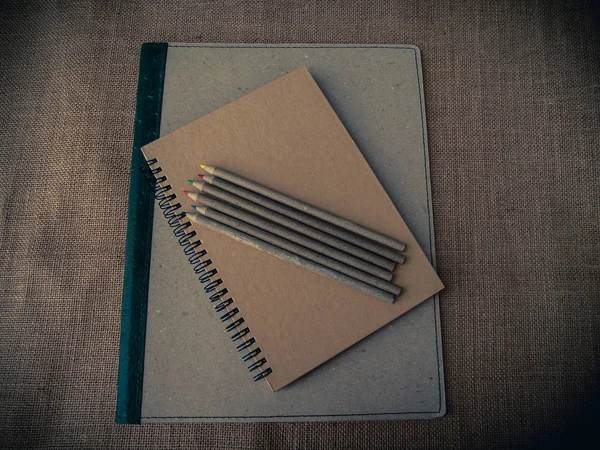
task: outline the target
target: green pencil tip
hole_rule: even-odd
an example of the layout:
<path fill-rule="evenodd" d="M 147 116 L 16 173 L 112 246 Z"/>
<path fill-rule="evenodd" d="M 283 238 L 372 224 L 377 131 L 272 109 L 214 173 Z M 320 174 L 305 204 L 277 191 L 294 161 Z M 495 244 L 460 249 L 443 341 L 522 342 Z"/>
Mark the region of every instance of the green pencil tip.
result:
<path fill-rule="evenodd" d="M 189 180 L 188 178 L 188 183 L 191 184 L 195 183 L 194 182 L 194 180 Z"/>

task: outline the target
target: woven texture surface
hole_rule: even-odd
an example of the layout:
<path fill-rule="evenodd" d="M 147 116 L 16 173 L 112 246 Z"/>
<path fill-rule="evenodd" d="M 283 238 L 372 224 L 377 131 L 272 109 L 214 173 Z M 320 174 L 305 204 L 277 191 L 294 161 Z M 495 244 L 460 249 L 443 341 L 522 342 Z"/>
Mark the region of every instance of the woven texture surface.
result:
<path fill-rule="evenodd" d="M 244 1 L 0 2 L 0 153 L 4 176 L 0 188 L 0 447 L 233 448 L 384 448 L 388 447 L 467 448 L 560 446 L 587 432 L 597 406 L 600 374 L 600 114 L 600 40 L 598 12 L 590 2 L 503 1 L 343 2 Z M 409 422 L 116 426 L 114 422 L 129 165 L 140 44 L 149 41 L 206 42 L 413 43 L 422 49 L 439 272 L 448 287 L 440 296 L 449 415 L 437 421 Z"/>

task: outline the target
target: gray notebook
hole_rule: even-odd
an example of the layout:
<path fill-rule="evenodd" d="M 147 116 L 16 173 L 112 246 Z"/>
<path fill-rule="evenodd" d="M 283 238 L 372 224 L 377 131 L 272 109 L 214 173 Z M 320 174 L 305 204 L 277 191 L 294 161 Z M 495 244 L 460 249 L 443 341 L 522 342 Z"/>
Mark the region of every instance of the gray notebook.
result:
<path fill-rule="evenodd" d="M 408 419 L 440 417 L 445 413 L 444 387 L 438 297 L 433 297 L 278 392 L 272 392 L 265 382 L 254 382 L 213 307 L 198 281 L 160 209 L 155 207 L 152 239 L 141 410 L 141 422 L 186 421 L 286 421 Z M 302 66 L 306 66 L 339 116 L 428 257 L 435 264 L 432 209 L 419 49 L 410 46 L 253 45 L 169 44 L 166 51 L 160 132 L 161 137 Z"/>

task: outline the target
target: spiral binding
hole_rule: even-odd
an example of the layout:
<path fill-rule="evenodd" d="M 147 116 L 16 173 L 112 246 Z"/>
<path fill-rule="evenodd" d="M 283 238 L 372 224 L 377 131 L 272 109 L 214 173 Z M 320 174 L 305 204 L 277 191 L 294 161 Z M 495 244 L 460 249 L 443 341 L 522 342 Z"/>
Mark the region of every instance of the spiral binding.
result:
<path fill-rule="evenodd" d="M 261 371 L 252 377 L 257 382 L 272 373 L 272 368 L 259 369 L 267 363 L 267 359 L 263 357 L 257 360 L 255 358 L 263 352 L 260 347 L 249 350 L 257 342 L 254 337 L 244 338 L 251 332 L 248 327 L 237 329 L 245 323 L 244 318 L 239 316 L 240 312 L 237 307 L 227 308 L 235 302 L 231 297 L 224 299 L 228 292 L 227 288 L 222 286 L 223 282 L 221 278 L 212 280 L 219 273 L 216 268 L 210 267 L 213 263 L 211 259 L 203 259 L 207 254 L 207 250 L 198 248 L 203 244 L 199 239 L 191 240 L 197 235 L 196 231 L 185 232 L 192 225 L 189 221 L 182 223 L 185 216 L 184 212 L 177 212 L 181 207 L 181 203 L 176 203 L 177 195 L 173 192 L 170 184 L 162 185 L 169 180 L 162 173 L 162 169 L 158 164 L 158 159 L 154 158 L 147 161 L 147 165 L 143 165 L 142 169 L 147 179 L 153 183 L 155 197 L 162 212 L 179 243 L 203 286 L 204 291 L 212 294 L 209 298 L 212 303 L 217 303 L 214 307 L 217 312 L 225 312 L 220 318 L 222 323 L 230 322 L 225 328 L 228 333 L 238 329 L 231 337 L 233 342 L 244 340 L 236 347 L 238 352 L 249 351 L 241 357 L 245 363 L 255 359 L 248 367 L 249 372 Z"/>

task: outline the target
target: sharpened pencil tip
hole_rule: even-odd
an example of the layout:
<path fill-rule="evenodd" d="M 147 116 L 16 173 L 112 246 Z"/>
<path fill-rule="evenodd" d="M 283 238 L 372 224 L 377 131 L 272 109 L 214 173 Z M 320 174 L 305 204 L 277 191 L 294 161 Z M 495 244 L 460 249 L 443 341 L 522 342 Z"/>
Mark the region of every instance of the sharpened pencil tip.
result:
<path fill-rule="evenodd" d="M 202 179 L 206 176 L 203 174 L 198 174 L 198 177 Z"/>
<path fill-rule="evenodd" d="M 196 213 L 200 214 L 201 215 L 206 215 L 206 213 L 207 209 L 209 208 L 203 205 L 196 205 L 194 209 L 195 209 Z"/>
<path fill-rule="evenodd" d="M 190 192 L 185 190 L 182 192 L 186 195 L 190 194 L 188 193 Z"/>
<path fill-rule="evenodd" d="M 207 167 L 206 165 L 202 164 L 199 166 L 203 169 Z"/>
<path fill-rule="evenodd" d="M 189 179 L 187 180 L 189 184 L 193 184 L 194 182 L 194 180 L 191 180 Z"/>
<path fill-rule="evenodd" d="M 196 209 L 196 205 L 192 205 L 190 206 L 194 209 Z"/>

